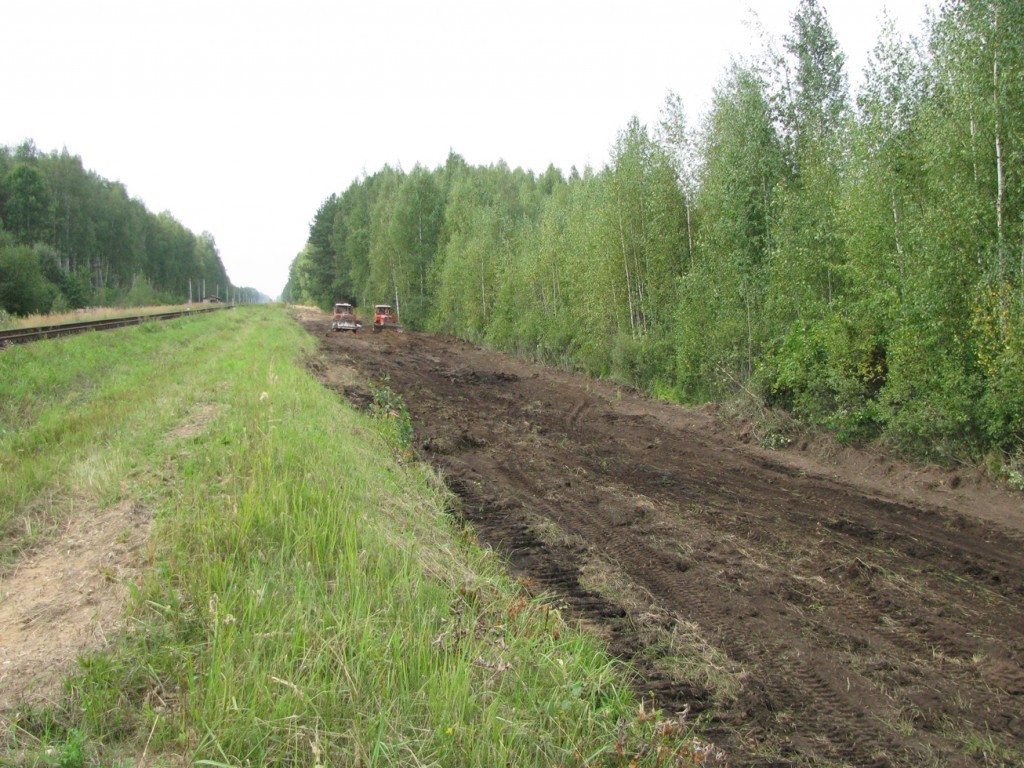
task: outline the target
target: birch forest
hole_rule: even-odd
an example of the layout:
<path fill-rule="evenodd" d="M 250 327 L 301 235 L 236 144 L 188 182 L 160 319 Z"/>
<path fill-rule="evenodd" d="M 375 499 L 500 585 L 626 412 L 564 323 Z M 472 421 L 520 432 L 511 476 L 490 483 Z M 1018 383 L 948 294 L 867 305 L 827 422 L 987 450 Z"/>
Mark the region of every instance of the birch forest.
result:
<path fill-rule="evenodd" d="M 43 153 L 30 140 L 15 148 L 0 146 L 0 314 L 25 315 L 71 310 L 89 306 L 134 306 L 181 303 L 189 299 L 200 301 L 204 293 L 226 300 L 250 303 L 267 299 L 256 290 L 232 286 L 221 261 L 213 235 L 207 232 L 196 236 L 168 212 L 153 215 L 140 200 L 131 197 L 121 183 L 108 180 L 84 167 L 81 158 L 66 151 Z"/>
<path fill-rule="evenodd" d="M 678 96 L 668 93 L 656 124 L 627 118 L 603 167 L 532 172 L 497 163 L 474 167 L 453 151 L 442 167 L 383 168 L 353 182 L 314 211 L 307 244 L 292 262 L 285 299 L 328 307 L 335 301 L 393 304 L 406 327 L 454 334 L 492 347 L 617 380 L 686 404 L 729 399 L 745 393 L 852 442 L 879 440 L 907 453 L 942 460 L 969 458 L 1020 468 L 1024 435 L 1024 0 L 947 0 L 928 23 L 924 40 L 907 40 L 884 28 L 855 94 L 829 18 L 816 0 L 799 0 L 784 40 L 724 71 L 706 113 L 691 121 Z"/>

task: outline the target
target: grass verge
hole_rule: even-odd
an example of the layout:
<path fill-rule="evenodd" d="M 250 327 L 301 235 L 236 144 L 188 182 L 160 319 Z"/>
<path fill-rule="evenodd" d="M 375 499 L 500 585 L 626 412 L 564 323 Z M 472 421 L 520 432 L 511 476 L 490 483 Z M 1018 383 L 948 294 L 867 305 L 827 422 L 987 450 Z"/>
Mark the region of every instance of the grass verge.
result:
<path fill-rule="evenodd" d="M 61 312 L 20 316 L 7 315 L 0 310 L 0 330 L 6 330 L 72 323 L 95 320 L 111 319 L 129 316 L 157 314 L 204 306 L 200 304 L 182 304 L 180 305 L 161 305 L 138 307 L 99 307 Z"/>
<path fill-rule="evenodd" d="M 618 765 L 708 765 L 713 754 L 685 721 L 666 720 L 633 699 L 621 667 L 608 658 L 594 639 L 562 622 L 553 604 L 527 599 L 489 554 L 445 512 L 450 499 L 433 471 L 404 457 L 406 423 L 388 415 L 403 410 L 392 402 L 375 417 L 358 413 L 316 383 L 301 364 L 314 344 L 280 308 L 253 308 L 13 349 L 0 355 L 0 443 L 3 550 L 9 563 L 73 512 L 84 495 L 101 505 L 137 499 L 158 512 L 152 539 L 154 563 L 133 588 L 129 631 L 108 651 L 84 654 L 59 706 L 27 705 L 5 715 L 0 761 L 15 765 Z"/>

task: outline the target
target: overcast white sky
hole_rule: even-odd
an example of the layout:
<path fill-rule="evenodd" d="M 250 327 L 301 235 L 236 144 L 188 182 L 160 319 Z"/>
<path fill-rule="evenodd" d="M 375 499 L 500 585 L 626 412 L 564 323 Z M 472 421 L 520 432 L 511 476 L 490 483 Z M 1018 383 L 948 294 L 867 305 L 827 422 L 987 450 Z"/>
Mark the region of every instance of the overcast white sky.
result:
<path fill-rule="evenodd" d="M 102 177 L 119 181 L 154 214 L 167 209 L 192 232 L 212 232 L 231 281 L 276 297 L 286 284 L 288 266 L 305 243 L 311 218 L 324 198 L 385 165 L 437 167 L 452 148 L 476 166 L 504 162 L 541 172 L 551 163 L 563 170 L 606 164 L 614 138 L 633 115 L 653 126 L 668 90 L 679 92 L 693 124 L 700 117 L 731 59 L 761 50 L 751 8 L 769 34 L 784 36 L 799 0 L 522 0 L 500 4 L 483 0 L 332 0 L 88 0 L 5 0 L 0 12 L 0 145 L 14 146 L 31 137 L 43 153 L 66 148 Z M 929 0 L 821 0 L 843 49 L 853 84 L 877 41 L 883 7 L 905 33 L 919 33 Z"/>

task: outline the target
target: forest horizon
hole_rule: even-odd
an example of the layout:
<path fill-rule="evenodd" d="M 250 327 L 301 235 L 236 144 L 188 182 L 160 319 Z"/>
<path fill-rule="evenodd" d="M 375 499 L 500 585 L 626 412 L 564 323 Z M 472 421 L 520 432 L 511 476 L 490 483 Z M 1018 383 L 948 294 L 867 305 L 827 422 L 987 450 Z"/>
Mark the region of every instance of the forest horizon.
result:
<path fill-rule="evenodd" d="M 913 454 L 938 459 L 996 457 L 1012 478 L 1019 475 L 1024 447 L 1024 145 L 1016 127 L 1024 124 L 1024 5 L 1008 0 L 948 0 L 921 41 L 903 40 L 890 28 L 881 33 L 856 96 L 850 94 L 844 59 L 826 14 L 815 0 L 801 0 L 781 48 L 729 67 L 700 126 L 690 126 L 678 95 L 668 93 L 657 125 L 649 128 L 633 118 L 617 136 L 608 163 L 599 169 L 534 172 L 497 165 L 471 167 L 454 151 L 440 168 L 380 169 L 325 200 L 311 220 L 309 242 L 292 264 L 284 298 L 328 307 L 334 301 L 394 303 L 409 327 L 451 333 L 505 350 L 624 381 L 686 404 L 724 399 L 744 390 L 848 441 L 882 439 Z"/>

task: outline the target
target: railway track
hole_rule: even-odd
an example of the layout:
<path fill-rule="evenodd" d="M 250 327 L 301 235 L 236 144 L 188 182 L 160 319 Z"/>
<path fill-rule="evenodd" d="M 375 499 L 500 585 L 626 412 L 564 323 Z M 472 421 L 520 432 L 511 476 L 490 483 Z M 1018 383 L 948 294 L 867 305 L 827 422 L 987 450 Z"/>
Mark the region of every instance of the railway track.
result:
<path fill-rule="evenodd" d="M 8 346 L 91 331 L 111 330 L 153 321 L 169 320 L 231 308 L 231 306 L 218 306 L 161 313 L 94 320 L 0 331 L 0 349 Z"/>

